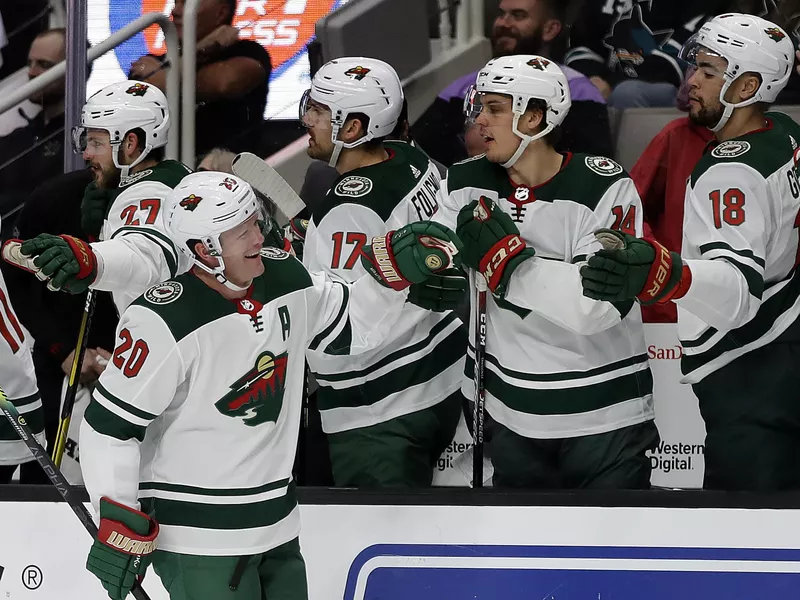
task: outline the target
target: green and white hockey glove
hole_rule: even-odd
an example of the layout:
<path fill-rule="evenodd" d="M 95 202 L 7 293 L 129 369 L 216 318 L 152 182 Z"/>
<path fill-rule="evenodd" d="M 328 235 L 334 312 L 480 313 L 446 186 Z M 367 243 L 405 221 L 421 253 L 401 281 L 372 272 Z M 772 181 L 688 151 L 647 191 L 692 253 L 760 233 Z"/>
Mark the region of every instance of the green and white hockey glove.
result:
<path fill-rule="evenodd" d="M 454 268 L 443 271 L 430 277 L 422 283 L 412 284 L 409 288 L 408 302 L 425 309 L 438 312 L 456 309 L 466 302 L 468 280 L 462 271 Z"/>
<path fill-rule="evenodd" d="M 100 233 L 109 206 L 116 194 L 117 190 L 110 190 L 97 187 L 94 181 L 86 187 L 81 204 L 81 225 L 84 232 L 90 239 L 97 239 Z"/>
<path fill-rule="evenodd" d="M 416 283 L 422 283 L 430 277 L 443 271 L 460 265 L 461 242 L 453 232 L 443 225 L 431 222 L 415 222 L 381 236 L 373 238 L 371 245 L 364 246 L 361 258 L 362 264 L 369 274 L 383 285 L 398 290 L 402 290 Z"/>
<path fill-rule="evenodd" d="M 643 239 L 614 230 L 602 229 L 595 234 L 605 247 L 587 260 L 587 265 L 580 269 L 584 297 L 614 302 L 636 299 L 643 305 L 666 302 L 682 297 L 691 285 L 691 271 L 683 265 L 679 254 L 668 250 L 654 239 Z"/>
<path fill-rule="evenodd" d="M 90 550 L 86 566 L 89 571 L 98 577 L 112 600 L 125 600 L 136 581 L 143 579 L 157 545 L 156 540 L 159 533 L 159 524 L 146 514 L 103 497 L 100 501 L 100 524 L 97 537 Z"/>
<path fill-rule="evenodd" d="M 290 243 L 293 250 L 298 259 L 302 260 L 305 240 L 310 220 L 302 218 L 292 218 L 284 228 L 283 232 L 285 237 Z"/>
<path fill-rule="evenodd" d="M 62 289 L 72 294 L 80 294 L 86 291 L 97 276 L 97 264 L 96 257 L 90 245 L 82 240 L 66 235 L 57 236 L 48 234 L 41 234 L 22 243 L 20 250 L 25 257 L 34 257 L 33 263 L 38 270 L 37 276 L 41 279 L 49 279 L 48 288 L 52 290 Z"/>
<path fill-rule="evenodd" d="M 492 293 L 503 298 L 514 270 L 522 263 L 535 255 L 534 249 L 527 246 L 511 217 L 505 213 L 489 198 L 483 197 L 472 202 L 460 210 L 457 221 L 457 234 L 464 244 L 463 264 L 483 274 Z"/>

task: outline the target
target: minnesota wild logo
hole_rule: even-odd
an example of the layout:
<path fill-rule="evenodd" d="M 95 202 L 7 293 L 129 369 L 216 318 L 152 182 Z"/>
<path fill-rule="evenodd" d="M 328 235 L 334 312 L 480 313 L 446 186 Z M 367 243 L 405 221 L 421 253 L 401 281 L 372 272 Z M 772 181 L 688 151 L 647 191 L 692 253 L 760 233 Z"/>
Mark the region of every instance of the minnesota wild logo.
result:
<path fill-rule="evenodd" d="M 370 69 L 365 67 L 360 66 L 356 66 L 347 70 L 344 74 L 356 80 L 362 80 L 370 71 Z"/>
<path fill-rule="evenodd" d="M 526 64 L 532 67 L 541 71 L 545 71 L 547 67 L 551 62 L 541 57 L 535 57 L 527 62 Z"/>
<path fill-rule="evenodd" d="M 127 89 L 126 92 L 128 94 L 141 97 L 144 96 L 148 89 L 148 86 L 142 83 L 136 83 Z"/>
<path fill-rule="evenodd" d="M 288 352 L 277 356 L 267 351 L 259 355 L 253 368 L 229 386 L 232 390 L 214 404 L 222 415 L 230 417 L 242 417 L 245 425 L 255 426 L 268 422 L 275 422 L 281 411 L 285 389 L 288 358 Z"/>
<path fill-rule="evenodd" d="M 785 38 L 784 32 L 780 29 L 776 27 L 772 27 L 764 30 L 767 35 L 775 42 L 779 42 Z"/>
<path fill-rule="evenodd" d="M 191 212 L 195 210 L 200 202 L 202 201 L 202 197 L 196 196 L 195 194 L 191 194 L 184 198 L 179 202 L 179 206 Z"/>

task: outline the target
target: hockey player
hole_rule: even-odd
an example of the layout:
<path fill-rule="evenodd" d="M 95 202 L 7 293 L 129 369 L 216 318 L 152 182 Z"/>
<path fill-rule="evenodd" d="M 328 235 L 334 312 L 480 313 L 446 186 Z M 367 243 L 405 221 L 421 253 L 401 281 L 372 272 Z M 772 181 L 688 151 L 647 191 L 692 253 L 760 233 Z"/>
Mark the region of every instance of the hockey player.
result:
<path fill-rule="evenodd" d="M 74 237 L 42 234 L 24 242 L 21 249 L 24 254 L 34 256 L 39 278 L 48 278 L 51 289 L 62 289 L 77 295 L 89 288 L 113 292 L 115 303 L 120 312 L 147 288 L 189 268 L 190 264 L 169 239 L 164 230 L 165 200 L 171 190 L 190 170 L 181 163 L 163 159 L 170 121 L 166 98 L 157 87 L 140 82 L 125 81 L 107 86 L 89 98 L 82 110 L 81 124 L 73 133 L 75 149 L 83 154 L 95 176 L 94 182 L 87 187 L 82 206 L 82 223 L 86 232 L 100 238 L 99 242 L 87 243 Z"/>
<path fill-rule="evenodd" d="M 765 107 L 776 98 L 791 75 L 794 57 L 793 43 L 782 29 L 759 17 L 728 13 L 710 20 L 683 48 L 682 56 L 698 68 L 689 81 L 690 118 L 714 131 L 716 140 L 694 169 L 687 183 L 681 254 L 666 251 L 657 241 L 624 236 L 625 249 L 600 251 L 582 271 L 585 295 L 602 300 L 637 299 L 644 304 L 674 301 L 678 307 L 678 329 L 683 348 L 683 382 L 692 384 L 706 427 L 705 488 L 775 490 L 800 488 L 800 405 L 795 398 L 800 384 L 795 355 L 800 349 L 800 278 L 797 274 L 800 195 L 797 164 L 800 129 L 786 115 L 764 114 Z"/>
<path fill-rule="evenodd" d="M 299 546 L 299 512 L 291 475 L 304 390 L 305 355 L 358 353 L 381 344 L 402 311 L 409 283 L 422 281 L 435 270 L 451 267 L 457 250 L 455 236 L 437 224 L 414 224 L 373 239 L 362 258 L 369 273 L 350 285 L 332 281 L 322 273 L 310 274 L 298 261 L 282 250 L 262 247 L 257 201 L 248 183 L 225 173 L 206 172 L 189 175 L 174 189 L 165 223 L 176 246 L 194 265 L 191 272 L 152 287 L 130 305 L 121 318 L 113 361 L 101 376 L 81 428 L 81 465 L 89 496 L 100 517 L 99 534 L 89 554 L 87 568 L 99 577 L 112 599 L 124 600 L 137 576 L 143 575 L 151 562 L 173 600 L 307 599 L 305 569 Z"/>
<path fill-rule="evenodd" d="M 563 72 L 550 60 L 529 54 L 492 59 L 481 71 L 464 104 L 470 118 L 474 118 L 487 145 L 487 153 L 451 166 L 440 193 L 440 210 L 433 219 L 455 227 L 464 246 L 463 263 L 488 282 L 485 387 L 486 409 L 493 421 L 491 449 L 495 486 L 541 488 L 649 488 L 651 467 L 645 452 L 657 444 L 658 434 L 653 421 L 652 377 L 648 365 L 639 307 L 631 304 L 591 303 L 582 295 L 578 264 L 600 247 L 594 234 L 600 224 L 633 232 L 642 231 L 641 203 L 632 182 L 621 166 L 606 157 L 556 152 L 551 142 L 570 107 L 568 84 Z M 473 331 L 463 385 L 464 394 L 473 398 Z"/>
<path fill-rule="evenodd" d="M 452 441 L 461 411 L 460 373 L 463 368 L 466 335 L 460 319 L 450 310 L 463 296 L 465 277 L 454 272 L 424 286 L 413 286 L 409 301 L 388 340 L 379 349 L 354 357 L 316 354 L 308 359 L 319 386 L 318 400 L 323 428 L 328 437 L 335 484 L 342 486 L 430 486 L 434 465 L 448 444 Z M 308 155 L 335 167 L 340 175 L 313 214 L 306 234 L 303 262 L 310 271 L 321 270 L 337 280 L 353 282 L 365 274 L 359 256 L 369 239 L 414 222 L 427 221 L 437 210 L 435 195 L 441 183 L 437 168 L 424 153 L 408 143 L 382 140 L 395 129 L 403 104 L 402 86 L 394 69 L 383 61 L 367 58 L 340 58 L 325 64 L 316 74 L 300 105 L 301 118 L 310 136 Z"/>
<path fill-rule="evenodd" d="M 0 272 L 0 386 L 12 403 L 24 417 L 40 444 L 45 445 L 43 410 L 37 384 L 31 352 L 32 341 L 29 334 L 21 325 L 11 304 L 3 275 Z M 42 483 L 47 480 L 40 467 L 5 416 L 0 415 L 0 485 L 9 483 L 18 466 L 22 465 L 20 473 L 20 483 Z"/>

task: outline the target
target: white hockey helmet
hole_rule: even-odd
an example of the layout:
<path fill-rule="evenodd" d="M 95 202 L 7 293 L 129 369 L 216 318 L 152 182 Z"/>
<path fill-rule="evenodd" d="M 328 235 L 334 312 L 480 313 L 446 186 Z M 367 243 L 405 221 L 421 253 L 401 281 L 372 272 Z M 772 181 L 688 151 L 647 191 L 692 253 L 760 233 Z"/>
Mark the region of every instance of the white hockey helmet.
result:
<path fill-rule="evenodd" d="M 705 23 L 683 46 L 679 56 L 692 65 L 696 64 L 698 52 L 702 52 L 725 59 L 727 63 L 725 70 L 721 75 L 725 81 L 720 92 L 720 101 L 724 107 L 723 116 L 712 131 L 719 131 L 725 126 L 734 108 L 746 106 L 758 102 L 772 103 L 788 82 L 795 60 L 793 43 L 784 30 L 771 22 L 757 16 L 735 13 L 719 15 Z M 752 98 L 735 104 L 727 102 L 724 97 L 732 82 L 742 74 L 748 72 L 758 73 L 762 79 L 760 87 Z"/>
<path fill-rule="evenodd" d="M 299 105 L 301 122 L 307 110 L 309 99 L 329 107 L 331 114 L 333 153 L 328 165 L 334 167 L 343 148 L 352 148 L 372 139 L 384 137 L 392 133 L 397 124 L 402 109 L 404 97 L 400 80 L 394 69 L 388 64 L 378 59 L 359 57 L 346 57 L 330 61 L 321 67 L 314 77 L 310 89 L 305 92 Z M 339 130 L 352 113 L 361 113 L 369 118 L 368 131 L 362 138 L 347 144 L 338 139 Z"/>
<path fill-rule="evenodd" d="M 182 252 L 200 268 L 215 276 L 218 281 L 231 289 L 239 291 L 244 289 L 228 281 L 224 274 L 225 268 L 220 240 L 221 234 L 245 222 L 255 214 L 261 214 L 260 204 L 250 185 L 242 179 L 224 172 L 204 171 L 189 174 L 173 189 L 167 201 L 169 208 L 167 227 L 171 238 Z M 210 267 L 199 260 L 192 245 L 199 240 L 212 256 L 216 257 L 220 263 L 217 267 Z"/>
<path fill-rule="evenodd" d="M 480 95 L 484 93 L 496 93 L 510 96 L 512 100 L 513 121 L 512 130 L 515 135 L 521 138 L 521 143 L 510 159 L 501 166 L 508 168 L 513 166 L 531 142 L 546 135 L 563 122 L 571 106 L 571 99 L 568 81 L 564 73 L 554 61 L 537 55 L 511 55 L 490 60 L 479 72 L 475 83 L 468 91 L 465 97 L 464 112 L 467 119 L 474 120 L 481 111 Z M 531 99 L 541 99 L 547 104 L 544 118 L 546 126 L 536 135 L 526 135 L 519 131 L 518 126 L 519 119 L 526 111 Z"/>
<path fill-rule="evenodd" d="M 161 90 L 151 84 L 134 81 L 123 81 L 104 87 L 89 98 L 82 108 L 81 124 L 73 128 L 73 145 L 76 152 L 83 152 L 86 145 L 86 134 L 88 129 L 101 129 L 108 132 L 112 149 L 112 156 L 115 166 L 120 169 L 123 178 L 127 176 L 130 169 L 144 159 L 152 149 L 167 145 L 170 122 L 167 99 Z M 120 165 L 118 159 L 119 147 L 126 134 L 135 128 L 141 128 L 145 135 L 145 146 L 140 156 L 130 165 Z"/>

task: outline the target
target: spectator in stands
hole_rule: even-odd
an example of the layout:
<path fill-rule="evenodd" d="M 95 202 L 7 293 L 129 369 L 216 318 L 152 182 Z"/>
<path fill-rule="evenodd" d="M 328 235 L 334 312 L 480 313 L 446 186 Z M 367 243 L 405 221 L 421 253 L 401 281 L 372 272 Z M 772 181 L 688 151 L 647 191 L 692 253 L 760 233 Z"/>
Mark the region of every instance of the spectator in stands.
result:
<path fill-rule="evenodd" d="M 681 46 L 702 24 L 706 19 L 729 10 L 732 0 L 658 0 L 654 2 L 632 2 L 628 0 L 578 0 L 582 6 L 570 35 L 570 47 L 564 63 L 588 76 L 608 100 L 609 105 L 618 109 L 637 107 L 674 107 L 676 93 L 683 78 L 683 66 L 677 61 L 677 53 Z"/>
<path fill-rule="evenodd" d="M 197 97 L 195 154 L 199 156 L 220 145 L 235 151 L 250 150 L 256 142 L 262 124 L 272 66 L 268 52 L 257 42 L 239 39 L 237 28 L 232 25 L 236 10 L 237 0 L 201 0 L 197 17 L 197 55 L 196 92 Z M 166 91 L 166 69 L 171 67 L 165 64 L 165 56 L 146 55 L 137 60 L 130 69 L 129 79 L 146 81 Z M 184 0 L 176 0 L 171 15 L 181 42 L 183 29 Z"/>
<path fill-rule="evenodd" d="M 0 213 L 5 214 L 23 202 L 25 198 L 38 184 L 62 173 L 64 156 L 63 140 L 64 120 L 64 79 L 59 79 L 46 87 L 30 99 L 43 108 L 25 125 L 0 138 Z M 64 29 L 59 28 L 42 32 L 34 39 L 28 54 L 28 77 L 32 80 L 65 59 L 66 34 Z"/>
<path fill-rule="evenodd" d="M 703 153 L 709 141 L 713 139 L 713 133 L 706 127 L 695 123 L 687 116 L 675 120 L 667 124 L 648 145 L 630 172 L 642 200 L 646 235 L 652 235 L 671 251 L 681 252 L 686 182 Z M 677 322 L 677 310 L 673 302 L 642 307 L 644 322 Z M 688 113 L 688 80 L 693 72 L 688 72 L 678 94 L 678 107 Z"/>
<path fill-rule="evenodd" d="M 33 358 L 44 410 L 45 431 L 49 449 L 53 447 L 59 421 L 62 388 L 65 377 L 70 372 L 86 295 L 75 296 L 68 294 L 50 292 L 33 274 L 3 264 L 7 287 L 19 319 L 34 337 Z M 89 240 L 81 224 L 81 204 L 86 187 L 93 179 L 93 174 L 87 169 L 60 175 L 37 187 L 30 195 L 21 210 L 14 229 L 14 237 L 28 239 L 42 233 L 65 234 Z M 109 292 L 96 292 L 97 298 L 80 377 L 81 382 L 88 385 L 94 382 L 104 370 L 104 363 L 97 358 L 110 359 L 109 350 L 114 348 L 117 317 Z"/>
<path fill-rule="evenodd" d="M 2 65 L 0 69 L 0 81 L 24 67 L 28 51 L 36 37 L 47 29 L 51 9 L 49 0 L 3 0 L 0 4 L 2 11 L 2 19 L 8 39 L 2 50 Z"/>
<path fill-rule="evenodd" d="M 567 3 L 560 0 L 502 0 L 499 5 L 499 13 L 495 20 L 492 35 L 493 58 L 515 54 L 535 54 L 558 60 L 551 52 L 554 43 L 565 28 Z M 479 140 L 473 138 L 470 153 L 465 138 L 471 139 L 465 128 L 465 119 L 462 112 L 464 95 L 471 84 L 475 82 L 477 71 L 458 79 L 442 91 L 434 102 L 412 128 L 414 136 L 432 157 L 448 166 L 473 154 L 482 152 Z M 572 69 L 562 67 L 568 79 L 572 98 L 572 108 L 562 126 L 562 137 L 556 147 L 560 151 L 568 150 L 609 156 L 613 153 L 608 116 L 604 98 L 585 76 Z"/>

